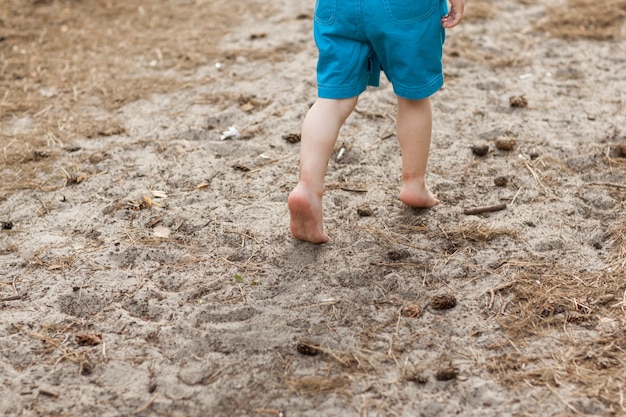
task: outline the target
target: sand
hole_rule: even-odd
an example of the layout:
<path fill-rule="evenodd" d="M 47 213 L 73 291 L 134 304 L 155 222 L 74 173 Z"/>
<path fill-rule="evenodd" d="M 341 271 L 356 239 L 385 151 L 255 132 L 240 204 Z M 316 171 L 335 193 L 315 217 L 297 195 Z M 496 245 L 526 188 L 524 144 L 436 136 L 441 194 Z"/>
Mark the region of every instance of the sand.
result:
<path fill-rule="evenodd" d="M 316 50 L 311 35 L 314 1 L 286 0 L 105 2 L 5 0 L 0 7 L 0 412 L 7 416 L 605 416 L 626 415 L 626 50 L 623 1 L 604 1 L 592 11 L 609 11 L 614 20 L 595 20 L 586 2 L 547 2 L 528 0 L 468 1 L 466 21 L 448 33 L 445 60 L 446 86 L 433 97 L 434 127 L 428 181 L 442 203 L 430 210 L 414 210 L 399 202 L 400 155 L 394 127 L 395 99 L 388 81 L 366 92 L 342 131 L 328 169 L 324 208 L 329 244 L 314 245 L 294 240 L 289 234 L 287 195 L 297 182 L 300 124 L 316 96 L 315 73 Z M 589 19 L 575 26 L 560 25 L 559 15 L 570 11 L 567 4 Z M 473 215 L 466 209 L 493 208 Z"/>

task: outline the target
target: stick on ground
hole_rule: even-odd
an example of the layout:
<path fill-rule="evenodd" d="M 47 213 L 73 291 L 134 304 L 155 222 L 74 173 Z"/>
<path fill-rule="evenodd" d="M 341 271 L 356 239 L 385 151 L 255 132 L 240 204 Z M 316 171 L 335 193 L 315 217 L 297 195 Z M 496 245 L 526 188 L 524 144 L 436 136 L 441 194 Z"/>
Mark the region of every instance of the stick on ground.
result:
<path fill-rule="evenodd" d="M 464 212 L 465 215 L 473 215 L 492 212 L 499 211 L 506 209 L 507 205 L 505 204 L 500 204 L 496 205 L 482 207 L 478 207 L 469 209 L 465 209 Z"/>

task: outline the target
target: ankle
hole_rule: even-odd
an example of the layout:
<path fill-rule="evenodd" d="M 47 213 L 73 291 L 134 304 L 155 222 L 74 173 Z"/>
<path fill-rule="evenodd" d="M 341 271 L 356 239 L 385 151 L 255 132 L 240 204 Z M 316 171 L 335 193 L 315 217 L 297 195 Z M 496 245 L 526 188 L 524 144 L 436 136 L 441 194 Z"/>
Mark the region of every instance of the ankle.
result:
<path fill-rule="evenodd" d="M 305 191 L 321 199 L 324 189 L 324 183 L 320 184 L 316 182 L 310 181 L 306 179 L 301 178 L 298 183 L 294 189 L 297 189 Z"/>
<path fill-rule="evenodd" d="M 424 175 L 419 175 L 403 173 L 402 180 L 403 184 L 410 185 L 416 185 L 421 187 L 425 187 L 426 183 Z"/>

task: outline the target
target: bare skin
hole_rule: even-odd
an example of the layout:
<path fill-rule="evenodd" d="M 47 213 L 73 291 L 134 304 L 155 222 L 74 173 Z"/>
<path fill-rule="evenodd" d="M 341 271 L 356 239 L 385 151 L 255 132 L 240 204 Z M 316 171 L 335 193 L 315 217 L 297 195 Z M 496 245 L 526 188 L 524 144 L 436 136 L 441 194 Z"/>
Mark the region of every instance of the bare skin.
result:
<path fill-rule="evenodd" d="M 341 127 L 356 105 L 358 97 L 337 100 L 318 99 L 308 112 L 303 124 L 300 157 L 300 178 L 297 185 L 290 194 L 288 200 L 291 234 L 297 239 L 317 244 L 325 243 L 330 239 L 324 230 L 322 200 L 326 170 Z M 430 190 L 426 184 L 425 177 L 431 138 L 432 124 L 432 112 L 430 99 L 410 100 L 398 97 L 397 133 L 402 155 L 402 184 L 399 197 L 402 202 L 412 207 L 425 208 L 436 206 L 440 201 Z M 441 23 L 444 28 L 449 29 L 459 24 L 463 16 L 465 0 L 449 0 L 451 5 L 449 13 L 441 19 Z"/>
<path fill-rule="evenodd" d="M 432 123 L 432 113 L 430 99 L 416 100 L 410 100 L 398 97 L 397 134 L 402 154 L 402 185 L 400 193 L 400 200 L 410 206 L 418 208 L 429 208 L 439 204 L 439 200 L 432 193 L 425 182 L 425 177 L 431 139 Z"/>
<path fill-rule="evenodd" d="M 458 25 L 461 21 L 463 17 L 464 11 L 465 0 L 449 0 L 451 6 L 448 14 L 443 17 L 441 21 L 443 28 L 450 29 Z"/>
<path fill-rule="evenodd" d="M 300 156 L 300 179 L 298 184 L 290 194 L 288 200 L 288 205 L 290 212 L 290 227 L 293 236 L 298 239 L 314 243 L 326 243 L 329 239 L 328 235 L 324 232 L 323 223 L 322 196 L 324 188 L 324 176 L 341 127 L 356 105 L 358 97 L 339 100 L 318 99 L 308 112 L 303 123 Z"/>
<path fill-rule="evenodd" d="M 322 200 L 326 170 L 341 127 L 356 105 L 357 97 L 341 100 L 320 99 L 311 107 L 303 123 L 300 156 L 300 181 L 289 196 L 288 203 L 290 214 L 290 226 L 292 234 L 297 239 L 318 244 L 328 242 L 329 236 L 324 232 Z M 432 112 L 429 98 L 421 100 L 410 100 L 398 97 L 397 133 L 402 153 L 402 185 L 400 193 L 400 200 L 411 207 L 428 208 L 439 204 L 439 200 L 432 193 L 425 182 L 425 175 L 431 138 L 432 122 Z"/>

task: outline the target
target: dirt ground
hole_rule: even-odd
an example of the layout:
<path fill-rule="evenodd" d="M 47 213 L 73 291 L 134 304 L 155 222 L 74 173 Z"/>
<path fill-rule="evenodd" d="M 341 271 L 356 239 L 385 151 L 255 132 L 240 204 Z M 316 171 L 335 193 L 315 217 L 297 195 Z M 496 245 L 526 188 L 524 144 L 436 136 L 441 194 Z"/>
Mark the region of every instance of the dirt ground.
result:
<path fill-rule="evenodd" d="M 400 155 L 394 129 L 395 102 L 389 83 L 366 92 L 343 130 L 328 170 L 324 209 L 331 242 L 317 247 L 290 238 L 286 197 L 297 180 L 300 124 L 315 95 L 315 48 L 312 38 L 313 0 L 141 0 L 137 1 L 1 0 L 0 11 L 0 414 L 4 416 L 613 416 L 626 415 L 626 0 L 468 0 L 466 20 L 446 36 L 445 87 L 434 96 L 434 131 L 428 182 L 443 203 L 432 210 L 413 210 L 399 203 Z M 469 210 L 489 206 L 496 211 L 473 214 Z"/>

